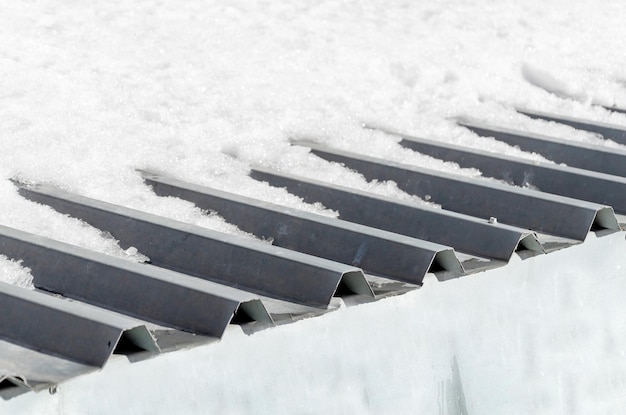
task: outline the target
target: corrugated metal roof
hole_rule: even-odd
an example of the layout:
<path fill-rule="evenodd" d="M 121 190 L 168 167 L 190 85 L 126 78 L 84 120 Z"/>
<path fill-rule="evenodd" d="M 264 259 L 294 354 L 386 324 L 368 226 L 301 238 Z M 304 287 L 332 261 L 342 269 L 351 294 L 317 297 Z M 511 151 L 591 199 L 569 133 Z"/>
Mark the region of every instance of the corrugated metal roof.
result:
<path fill-rule="evenodd" d="M 0 305 L 4 319 L 0 320 L 0 395 L 7 399 L 25 391 L 50 387 L 77 375 L 102 368 L 113 354 L 126 354 L 132 359 L 146 357 L 182 346 L 219 339 L 228 324 L 242 324 L 249 332 L 302 316 L 327 312 L 333 296 L 342 296 L 350 303 L 359 303 L 418 287 L 428 272 L 443 280 L 506 264 L 516 252 L 524 258 L 583 241 L 590 230 L 620 230 L 611 205 L 620 213 L 626 213 L 624 151 L 586 146 L 562 140 L 499 128 L 467 120 L 458 122 L 479 134 L 489 135 L 572 167 L 525 161 L 401 134 L 400 145 L 441 159 L 480 169 L 484 175 L 534 189 L 514 187 L 505 183 L 450 175 L 330 148 L 311 142 L 293 142 L 310 148 L 312 153 L 363 173 L 368 179 L 393 180 L 406 192 L 431 199 L 443 209 L 400 201 L 353 189 L 272 170 L 253 167 L 249 176 L 286 189 L 308 202 L 318 202 L 339 212 L 337 219 L 291 209 L 150 172 L 139 172 L 157 195 L 187 199 L 203 209 L 219 212 L 227 221 L 273 244 L 221 233 L 71 193 L 50 185 L 18 185 L 22 196 L 85 221 L 119 239 L 121 247 L 134 246 L 150 258 L 151 264 L 134 263 L 6 227 L 0 227 L 0 254 L 22 261 L 33 272 L 35 291 L 0 283 Z"/>

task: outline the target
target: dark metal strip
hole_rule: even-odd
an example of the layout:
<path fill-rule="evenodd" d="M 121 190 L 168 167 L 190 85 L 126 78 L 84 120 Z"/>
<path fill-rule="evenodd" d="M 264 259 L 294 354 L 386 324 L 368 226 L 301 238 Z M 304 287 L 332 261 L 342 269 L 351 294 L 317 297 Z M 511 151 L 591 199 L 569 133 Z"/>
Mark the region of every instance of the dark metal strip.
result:
<path fill-rule="evenodd" d="M 134 337 L 143 339 L 142 343 L 145 349 L 157 352 L 157 347 L 145 326 L 133 319 L 123 317 L 83 303 L 63 300 L 43 293 L 14 286 L 0 282 L 0 337 L 31 349 L 63 357 L 76 362 L 98 367 L 103 367 L 125 332 L 135 332 Z"/>
<path fill-rule="evenodd" d="M 574 128 L 600 134 L 606 139 L 610 139 L 621 144 L 626 144 L 626 128 L 615 125 L 587 120 L 581 120 L 576 118 L 526 109 L 516 109 L 516 111 L 529 117 L 535 119 L 557 122 L 563 124 L 568 125 Z"/>
<path fill-rule="evenodd" d="M 492 137 L 513 146 L 517 146 L 524 151 L 537 153 L 557 163 L 563 163 L 570 166 L 618 176 L 626 177 L 626 151 L 599 147 L 588 144 L 570 141 L 527 132 L 513 130 L 490 125 L 479 122 L 464 119 L 458 120 L 458 124 L 469 129 L 478 135 L 488 137 Z"/>
<path fill-rule="evenodd" d="M 357 170 L 369 180 L 393 180 L 404 191 L 439 204 L 446 209 L 473 216 L 486 218 L 494 217 L 501 222 L 541 232 L 583 241 L 593 225 L 604 228 L 604 224 L 596 221 L 598 213 L 610 208 L 591 203 L 526 189 L 519 188 L 491 181 L 465 177 L 407 165 L 329 148 L 310 142 L 294 143 L 311 147 L 311 152 L 327 160 L 344 164 L 346 167 Z"/>
<path fill-rule="evenodd" d="M 357 266 L 372 274 L 377 274 L 415 284 L 421 284 L 426 272 L 443 269 L 458 274 L 463 273 L 463 269 L 452 248 L 357 224 L 277 205 L 152 173 L 142 172 L 144 178 L 157 195 L 179 197 L 192 202 L 202 209 L 216 211 L 229 222 L 235 224 L 241 229 L 265 239 L 272 239 L 274 245 Z"/>
<path fill-rule="evenodd" d="M 22 260 L 24 265 L 31 269 L 35 286 L 124 314 L 165 326 L 219 338 L 242 303 L 260 301 L 252 294 L 146 264 L 141 264 L 110 256 L 6 227 L 0 225 L 0 253 L 11 258 Z M 260 314 L 261 322 L 272 323 L 269 314 Z"/>
<path fill-rule="evenodd" d="M 554 194 L 610 205 L 619 213 L 626 213 L 626 178 L 599 173 L 560 165 L 536 162 L 494 153 L 483 152 L 451 144 L 438 142 L 394 132 L 384 131 L 403 137 L 399 145 L 427 155 L 446 161 L 454 162 L 463 167 L 471 167 L 478 168 L 486 176 L 504 180 L 519 186 L 527 187 Z"/>
<path fill-rule="evenodd" d="M 339 212 L 342 219 L 393 232 L 454 247 L 456 250 L 478 256 L 508 261 L 516 249 L 526 249 L 538 252 L 544 252 L 533 233 L 503 224 L 495 225 L 473 217 L 426 206 L 413 205 L 399 200 L 392 200 L 373 194 L 284 173 L 280 173 L 255 167 L 249 175 L 256 180 L 265 181 L 275 187 L 286 187 L 288 191 L 303 198 L 307 202 L 312 203 L 319 202 L 326 206 Z"/>
<path fill-rule="evenodd" d="M 623 108 L 611 106 L 604 106 L 603 108 L 610 111 L 615 112 L 626 114 L 626 108 Z"/>
<path fill-rule="evenodd" d="M 28 199 L 51 206 L 58 211 L 81 219 L 100 229 L 108 231 L 126 248 L 133 246 L 150 258 L 155 265 L 271 297 L 308 305 L 326 307 L 340 286 L 352 293 L 373 296 L 372 290 L 360 269 L 320 258 L 272 246 L 268 244 L 218 232 L 120 206 L 72 194 L 50 186 L 38 185 L 20 188 L 20 193 Z"/>

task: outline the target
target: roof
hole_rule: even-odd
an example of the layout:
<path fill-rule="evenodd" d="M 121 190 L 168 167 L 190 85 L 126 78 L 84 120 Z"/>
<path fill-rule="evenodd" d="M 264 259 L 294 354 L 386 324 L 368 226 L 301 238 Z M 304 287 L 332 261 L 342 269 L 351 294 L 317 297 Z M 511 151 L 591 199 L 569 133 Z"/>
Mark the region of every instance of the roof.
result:
<path fill-rule="evenodd" d="M 339 212 L 339 218 L 330 218 L 179 180 L 157 172 L 137 171 L 158 196 L 183 198 L 208 211 L 215 211 L 231 223 L 259 238 L 255 240 L 226 234 L 78 195 L 50 185 L 17 183 L 21 196 L 82 220 L 114 236 L 124 248 L 133 246 L 150 258 L 150 263 L 135 263 L 7 227 L 0 227 L 0 254 L 22 261 L 32 271 L 35 290 L 1 284 L 0 356 L 4 373 L 0 373 L 0 393 L 6 399 L 26 391 L 46 389 L 82 373 L 102 369 L 113 354 L 125 354 L 131 359 L 145 358 L 182 347 L 219 340 L 228 324 L 240 324 L 249 332 L 330 311 L 332 297 L 341 297 L 352 305 L 419 288 L 425 276 L 432 273 L 441 280 L 462 277 L 489 268 L 505 266 L 512 257 L 529 258 L 583 242 L 591 231 L 619 232 L 626 206 L 624 196 L 626 152 L 618 149 L 596 149 L 462 119 L 459 123 L 472 130 L 529 149 L 557 162 L 562 154 L 568 165 L 534 162 L 437 142 L 385 129 L 401 137 L 400 145 L 466 167 L 475 167 L 493 179 L 462 177 L 331 148 L 311 141 L 293 141 L 293 145 L 306 146 L 319 157 L 358 171 L 370 180 L 393 180 L 401 190 L 439 203 L 442 209 L 391 199 L 329 183 L 253 166 L 249 176 L 283 188 L 309 202 L 318 202 Z M 595 166 L 588 163 L 600 151 L 611 161 Z M 576 128 L 584 128 L 585 122 L 577 119 Z M 618 127 L 604 125 L 614 134 Z"/>

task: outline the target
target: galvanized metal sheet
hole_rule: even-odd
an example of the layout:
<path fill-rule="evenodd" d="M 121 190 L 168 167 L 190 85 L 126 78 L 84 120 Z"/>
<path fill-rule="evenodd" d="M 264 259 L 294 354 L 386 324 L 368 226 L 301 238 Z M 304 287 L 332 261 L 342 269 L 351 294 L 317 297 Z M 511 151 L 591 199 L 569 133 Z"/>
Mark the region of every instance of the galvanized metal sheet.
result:
<path fill-rule="evenodd" d="M 476 121 L 465 119 L 459 119 L 458 124 L 467 128 L 480 136 L 491 137 L 513 146 L 517 146 L 524 151 L 537 153 L 557 163 L 563 163 L 570 166 L 618 176 L 626 177 L 626 150 L 599 147 L 592 145 L 526 132 L 503 128 Z"/>
<path fill-rule="evenodd" d="M 400 200 L 392 200 L 374 194 L 284 173 L 260 168 L 253 168 L 249 174 L 254 179 L 267 182 L 272 186 L 281 187 L 311 203 L 319 202 L 328 207 L 338 211 L 342 219 L 454 247 L 456 250 L 478 256 L 508 261 L 514 252 L 519 249 L 526 249 L 537 252 L 543 251 L 534 234 L 528 231 L 503 224 L 491 224 L 485 220 L 423 205 L 410 204 Z"/>
<path fill-rule="evenodd" d="M 151 265 L 132 262 L 6 227 L 0 225 L 0 253 L 9 257 L 21 260 L 31 270 L 35 286 L 161 325 L 209 336 L 220 337 L 242 303 L 260 302 L 253 294 L 222 285 L 202 280 Z M 260 321 L 272 323 L 266 311 L 259 314 Z"/>
<path fill-rule="evenodd" d="M 556 122 L 574 127 L 574 128 L 600 134 L 606 139 L 610 139 L 621 144 L 626 144 L 626 128 L 615 125 L 587 120 L 582 120 L 577 118 L 526 109 L 517 108 L 516 111 L 529 117 L 534 119 L 538 119 Z"/>
<path fill-rule="evenodd" d="M 483 175 L 504 180 L 519 186 L 531 188 L 554 194 L 610 205 L 619 213 L 626 213 L 626 178 L 588 171 L 576 168 L 547 163 L 535 162 L 519 158 L 471 149 L 451 144 L 434 141 L 398 133 L 385 131 L 403 137 L 399 144 L 405 147 L 436 158 L 457 163 L 462 167 L 471 167 L 478 168 Z"/>
<path fill-rule="evenodd" d="M 0 377 L 0 397 L 7 400 L 31 390 L 38 391 L 46 389 L 71 378 L 98 370 L 98 367 L 79 363 L 56 355 L 46 354 L 32 348 L 28 348 L 5 340 L 0 340 L 0 366 L 2 370 Z"/>
<path fill-rule="evenodd" d="M 223 233 L 69 193 L 50 186 L 38 185 L 20 188 L 20 193 L 31 200 L 49 205 L 58 211 L 81 219 L 100 229 L 108 231 L 125 247 L 134 246 L 150 258 L 151 262 L 155 265 L 283 300 L 315 306 L 326 307 L 338 289 L 362 295 L 373 296 L 371 288 L 358 268 L 236 236 Z"/>
<path fill-rule="evenodd" d="M 601 211 L 603 216 L 607 216 L 606 210 L 611 208 L 592 203 L 511 186 L 487 180 L 483 180 L 426 169 L 329 148 L 310 142 L 295 142 L 311 148 L 311 152 L 329 161 L 341 163 L 347 167 L 357 170 L 369 180 L 392 180 L 397 183 L 399 188 L 409 193 L 440 204 L 443 208 L 469 215 L 488 218 L 493 217 L 502 222 L 546 233 L 578 240 L 584 240 L 592 226 L 605 227 L 596 218 Z"/>
<path fill-rule="evenodd" d="M 420 285 L 426 273 L 435 270 L 446 270 L 461 274 L 463 269 L 452 248 L 349 222 L 269 203 L 203 186 L 197 185 L 154 173 L 143 172 L 144 179 L 158 195 L 179 197 L 191 201 L 201 208 L 218 212 L 223 217 L 243 230 L 254 234 L 265 239 L 271 239 L 274 245 L 357 266 L 372 274 L 381 275 Z"/>
<path fill-rule="evenodd" d="M 102 367 L 110 357 L 124 333 L 141 340 L 140 347 L 158 353 L 158 348 L 146 328 L 135 320 L 110 313 L 105 310 L 82 303 L 63 300 L 50 295 L 0 282 L 0 338 L 37 351 L 63 357 L 69 360 L 91 366 Z"/>

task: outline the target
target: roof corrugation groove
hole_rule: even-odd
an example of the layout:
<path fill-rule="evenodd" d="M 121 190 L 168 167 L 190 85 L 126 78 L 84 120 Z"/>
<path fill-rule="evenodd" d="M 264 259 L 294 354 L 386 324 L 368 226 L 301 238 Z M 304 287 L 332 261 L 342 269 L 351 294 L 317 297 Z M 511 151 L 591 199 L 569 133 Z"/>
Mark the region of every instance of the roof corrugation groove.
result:
<path fill-rule="evenodd" d="M 504 128 L 473 120 L 462 119 L 458 121 L 459 125 L 464 126 L 479 136 L 492 137 L 513 146 L 517 146 L 524 151 L 537 153 L 557 163 L 563 163 L 570 166 L 618 176 L 626 177 L 626 150 L 603 147 L 561 139 L 533 133 Z"/>
<path fill-rule="evenodd" d="M 0 376 L 20 379 L 24 385 L 54 384 L 68 377 L 103 367 L 123 338 L 138 348 L 152 352 L 159 352 L 155 341 L 145 326 L 136 319 L 119 315 L 79 302 L 69 301 L 36 291 L 13 286 L 5 283 L 0 283 L 0 309 L 2 316 L 0 320 L 0 342 L 1 361 L 7 358 L 11 350 L 17 350 L 21 359 L 12 359 L 12 364 L 2 366 L 5 371 L 13 369 L 14 373 L 1 373 Z M 24 353 L 20 348 L 29 349 L 30 353 Z M 59 369 L 59 361 L 63 362 L 63 368 Z M 50 365 L 53 359 L 57 364 Z M 33 378 L 24 375 L 29 373 Z"/>
<path fill-rule="evenodd" d="M 452 248 L 357 224 L 285 207 L 185 182 L 161 175 L 143 172 L 144 179 L 158 195 L 178 197 L 193 202 L 200 208 L 217 212 L 228 221 L 243 230 L 265 239 L 271 239 L 274 245 L 361 267 L 366 272 L 419 285 L 427 272 L 446 270 L 458 275 L 463 273 L 463 269 Z"/>
<path fill-rule="evenodd" d="M 0 225 L 0 253 L 10 258 L 21 260 L 32 272 L 35 287 L 57 293 L 124 314 L 165 326 L 218 338 L 222 336 L 224 330 L 238 311 L 250 310 L 247 315 L 254 320 L 271 324 L 271 319 L 256 295 L 239 290 L 153 266 L 129 261 L 9 228 Z"/>
<path fill-rule="evenodd" d="M 345 151 L 333 149 L 315 143 L 299 141 L 294 143 L 311 148 L 311 152 L 326 160 L 340 163 L 361 173 L 369 180 L 392 180 L 397 183 L 398 187 L 410 194 L 416 195 L 439 204 L 445 209 L 479 217 L 494 217 L 501 222 L 550 234 L 582 241 L 592 227 L 618 229 L 617 222 L 612 212 L 611 208 L 593 203 L 511 186 L 486 180 L 479 180 L 384 160 Z"/>
<path fill-rule="evenodd" d="M 518 112 L 531 118 L 536 119 L 555 122 L 567 125 L 580 130 L 584 130 L 602 135 L 604 138 L 609 139 L 621 144 L 626 144 L 626 129 L 618 126 L 604 123 L 578 119 L 571 117 L 526 109 L 517 109 Z"/>
<path fill-rule="evenodd" d="M 58 211 L 81 219 L 102 230 L 108 231 L 126 247 L 134 246 L 150 258 L 151 262 L 158 266 L 254 292 L 270 297 L 306 305 L 326 307 L 337 290 L 341 288 L 356 294 L 372 296 L 372 291 L 359 268 L 272 246 L 265 243 L 210 230 L 120 206 L 72 194 L 50 186 L 36 185 L 20 188 L 20 193 L 31 200 L 46 204 Z"/>
<path fill-rule="evenodd" d="M 229 322 L 259 320 L 243 327 L 267 327 L 275 316 L 279 320 L 329 311 L 332 297 L 346 292 L 356 303 L 374 295 L 368 282 L 377 278 L 419 284 L 428 272 L 458 276 L 463 270 L 454 251 L 488 259 L 499 267 L 518 252 L 522 258 L 545 252 L 535 232 L 549 233 L 582 241 L 591 229 L 619 230 L 612 208 L 585 200 L 613 204 L 622 212 L 626 151 L 603 149 L 462 121 L 468 128 L 578 168 L 531 163 L 517 158 L 493 155 L 404 135 L 401 144 L 428 155 L 481 169 L 484 174 L 520 185 L 536 185 L 541 191 L 521 189 L 504 183 L 450 175 L 306 143 L 314 154 L 357 170 L 369 179 L 394 180 L 401 189 L 441 204 L 443 209 L 415 204 L 276 171 L 254 167 L 249 176 L 284 188 L 308 202 L 319 202 L 339 212 L 339 220 L 305 212 L 142 171 L 145 180 L 158 195 L 182 197 L 205 209 L 217 211 L 228 221 L 274 244 L 228 235 L 121 206 L 76 195 L 48 185 L 19 185 L 19 192 L 27 198 L 83 220 L 119 239 L 122 247 L 134 246 L 151 259 L 151 264 L 134 263 L 6 227 L 0 227 L 0 254 L 23 261 L 32 271 L 35 291 L 0 283 L 0 365 L 0 396 L 7 399 L 30 389 L 39 390 L 103 366 L 113 354 L 139 350 L 142 357 L 220 336 Z M 399 293 L 407 290 L 400 282 L 386 292 Z M 547 194 L 544 190 L 586 199 L 582 200 Z M 588 194 L 573 188 L 587 182 Z M 604 156 L 599 165 L 588 164 Z"/>
<path fill-rule="evenodd" d="M 267 182 L 273 186 L 286 188 L 290 192 L 310 203 L 319 202 L 332 209 L 339 211 L 340 218 L 416 238 L 435 242 L 453 247 L 458 251 L 482 257 L 508 261 L 516 250 L 531 250 L 537 252 L 543 252 L 533 232 L 503 224 L 496 226 L 483 219 L 422 205 L 409 204 L 400 200 L 393 200 L 374 194 L 280 172 L 257 168 L 251 169 L 250 176 L 255 179 Z"/>
<path fill-rule="evenodd" d="M 609 111 L 626 114 L 626 108 L 622 108 L 613 106 L 605 106 L 601 108 L 603 108 Z"/>
<path fill-rule="evenodd" d="M 500 179 L 513 184 L 563 196 L 591 201 L 612 206 L 617 213 L 626 213 L 626 178 L 555 164 L 536 162 L 514 157 L 465 148 L 457 145 L 447 144 L 393 132 L 385 131 L 402 137 L 400 145 L 426 155 L 446 161 L 454 162 L 463 167 L 471 167 L 479 169 L 484 176 Z"/>

